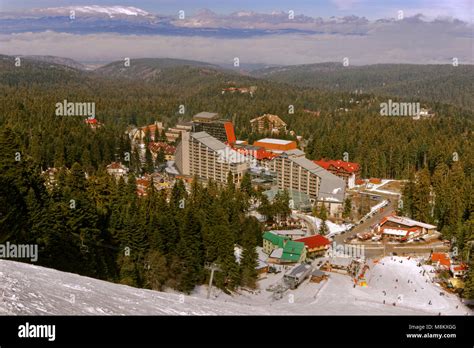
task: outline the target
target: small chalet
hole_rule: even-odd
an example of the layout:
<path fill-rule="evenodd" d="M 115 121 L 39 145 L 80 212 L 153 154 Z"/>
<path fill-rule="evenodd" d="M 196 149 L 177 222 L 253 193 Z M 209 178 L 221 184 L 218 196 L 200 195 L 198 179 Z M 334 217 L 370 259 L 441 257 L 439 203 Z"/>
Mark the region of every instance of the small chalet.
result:
<path fill-rule="evenodd" d="M 359 164 L 354 162 L 349 162 L 338 160 L 326 160 L 322 159 L 318 161 L 314 161 L 314 163 L 323 168 L 327 170 L 333 174 L 340 177 L 346 181 L 346 187 L 350 188 L 354 187 L 356 182 L 359 178 L 361 169 Z"/>
<path fill-rule="evenodd" d="M 449 270 L 451 266 L 451 261 L 449 255 L 446 253 L 436 253 L 436 252 L 431 254 L 431 261 L 438 269 L 445 270 Z"/>
<path fill-rule="evenodd" d="M 109 175 L 113 176 L 117 179 L 118 179 L 127 175 L 129 170 L 126 166 L 119 162 L 113 162 L 107 166 L 106 170 Z"/>
<path fill-rule="evenodd" d="M 102 127 L 103 124 L 99 122 L 96 118 L 88 118 L 83 121 L 90 127 L 90 128 L 96 130 L 94 129 Z"/>
<path fill-rule="evenodd" d="M 437 252 L 431 254 L 431 258 L 430 259 L 432 263 L 438 270 L 443 271 L 449 270 L 453 277 L 454 278 L 463 278 L 466 276 L 468 269 L 468 265 L 464 263 L 459 263 L 452 259 L 448 253 L 435 253 Z"/>
<path fill-rule="evenodd" d="M 140 177 L 142 178 L 137 178 L 136 181 L 137 192 L 138 196 L 146 196 L 147 194 L 147 190 L 150 185 L 150 177 Z"/>
<path fill-rule="evenodd" d="M 345 257 L 330 257 L 321 267 L 321 269 L 331 272 L 342 273 L 349 273 L 350 270 L 354 262 L 355 261 L 351 258 Z"/>
<path fill-rule="evenodd" d="M 468 268 L 467 264 L 462 263 L 456 264 L 452 263 L 450 267 L 450 271 L 452 274 L 454 278 L 463 278 L 467 275 L 468 269 Z"/>

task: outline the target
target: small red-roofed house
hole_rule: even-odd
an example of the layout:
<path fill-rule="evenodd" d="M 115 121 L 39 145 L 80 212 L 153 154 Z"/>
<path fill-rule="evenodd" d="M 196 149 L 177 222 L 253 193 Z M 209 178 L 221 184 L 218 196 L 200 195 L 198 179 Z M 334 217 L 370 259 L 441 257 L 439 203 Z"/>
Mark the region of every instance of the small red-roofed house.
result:
<path fill-rule="evenodd" d="M 90 127 L 90 128 L 96 130 L 94 129 L 99 128 L 103 125 L 95 118 L 88 118 L 83 121 Z"/>
<path fill-rule="evenodd" d="M 431 258 L 432 263 L 436 265 L 438 269 L 440 269 L 449 270 L 451 266 L 451 261 L 448 254 L 446 253 L 441 253 L 436 252 L 432 253 Z"/>
<path fill-rule="evenodd" d="M 451 263 L 450 270 L 453 275 L 454 278 L 463 278 L 467 275 L 468 269 L 468 265 L 463 263 L 457 264 Z"/>
<path fill-rule="evenodd" d="M 150 178 L 148 177 L 141 177 L 143 178 L 138 178 L 136 179 L 137 195 L 140 196 L 145 196 L 147 195 L 147 191 L 150 184 Z"/>
<path fill-rule="evenodd" d="M 118 179 L 127 175 L 129 170 L 128 169 L 128 168 L 121 163 L 119 162 L 113 162 L 107 166 L 106 169 L 108 174 L 113 176 L 117 179 Z"/>

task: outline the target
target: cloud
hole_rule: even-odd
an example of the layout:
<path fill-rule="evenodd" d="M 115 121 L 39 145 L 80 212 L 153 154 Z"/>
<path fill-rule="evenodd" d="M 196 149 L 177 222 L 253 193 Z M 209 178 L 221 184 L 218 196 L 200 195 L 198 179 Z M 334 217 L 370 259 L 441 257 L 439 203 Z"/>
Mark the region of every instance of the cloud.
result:
<path fill-rule="evenodd" d="M 441 18 L 454 18 L 462 20 L 469 23 L 474 23 L 474 0 L 458 0 L 454 1 L 450 0 L 422 0 L 419 5 L 410 7 L 405 10 L 405 14 L 409 16 L 414 14 L 421 13 L 426 17 L 430 19 Z"/>
<path fill-rule="evenodd" d="M 67 57 L 84 62 L 121 60 L 125 57 L 135 58 L 142 57 L 165 57 L 197 60 L 220 64 L 232 64 L 234 57 L 239 57 L 242 66 L 259 63 L 268 64 L 303 64 L 330 61 L 342 61 L 344 57 L 348 57 L 351 64 L 398 63 L 434 64 L 439 63 L 450 64 L 452 57 L 457 57 L 460 63 L 474 64 L 471 48 L 474 39 L 467 26 L 458 23 L 442 22 L 427 23 L 420 21 L 402 21 L 398 22 L 373 24 L 366 35 L 320 34 L 304 34 L 298 33 L 269 35 L 240 38 L 204 37 L 200 36 L 142 35 L 122 35 L 110 33 L 79 35 L 47 31 L 39 33 L 23 33 L 0 35 L 0 44 L 4 54 L 17 55 L 53 55 Z"/>

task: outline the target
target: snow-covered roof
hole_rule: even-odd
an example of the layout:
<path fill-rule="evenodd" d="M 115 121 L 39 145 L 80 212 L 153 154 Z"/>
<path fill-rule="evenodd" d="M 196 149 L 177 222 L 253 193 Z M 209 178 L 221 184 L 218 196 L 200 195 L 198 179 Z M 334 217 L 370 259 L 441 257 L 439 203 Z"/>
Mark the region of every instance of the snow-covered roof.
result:
<path fill-rule="evenodd" d="M 282 257 L 283 252 L 283 248 L 277 248 L 273 250 L 270 255 L 271 258 L 278 258 L 278 259 Z"/>
<path fill-rule="evenodd" d="M 266 138 L 256 141 L 259 143 L 267 143 L 271 144 L 286 145 L 292 143 L 292 141 L 290 140 L 286 140 L 270 138 Z"/>
<path fill-rule="evenodd" d="M 193 118 L 200 119 L 208 119 L 210 120 L 218 118 L 219 114 L 218 113 L 206 112 L 201 112 L 193 116 Z"/>
<path fill-rule="evenodd" d="M 343 267 L 347 267 L 351 264 L 352 260 L 352 258 L 344 257 L 334 257 L 330 259 L 330 264 L 333 265 Z"/>
<path fill-rule="evenodd" d="M 300 229 L 294 229 L 292 230 L 272 230 L 271 232 L 278 235 L 289 235 L 287 236 L 294 235 L 300 235 L 304 236 L 306 233 Z"/>
<path fill-rule="evenodd" d="M 397 229 L 393 229 L 385 228 L 383 231 L 384 234 L 391 235 L 402 236 L 406 236 L 408 232 L 409 231 Z"/>
<path fill-rule="evenodd" d="M 428 224 L 411 219 L 407 217 L 391 216 L 387 217 L 387 221 L 390 221 L 399 224 L 412 227 L 416 226 L 428 229 L 434 229 L 437 227 L 436 226 L 429 224 Z"/>
<path fill-rule="evenodd" d="M 304 156 L 305 154 L 305 152 L 299 149 L 294 149 L 290 150 L 286 150 L 281 153 L 283 153 L 287 154 L 289 156 Z"/>
<path fill-rule="evenodd" d="M 317 165 L 312 161 L 303 156 L 297 157 L 291 157 L 291 156 L 287 158 L 305 169 L 321 178 L 321 183 L 319 192 L 318 199 L 326 201 L 332 201 L 341 202 L 344 200 L 345 188 L 346 184 L 344 180 Z"/>
<path fill-rule="evenodd" d="M 285 276 L 297 277 L 303 274 L 312 268 L 312 266 L 308 264 L 299 264 L 297 265 L 296 265 L 285 274 Z"/>
<path fill-rule="evenodd" d="M 166 166 L 165 171 L 169 174 L 175 175 L 179 175 L 179 171 L 176 169 L 175 165 L 175 161 L 167 161 L 167 168 Z"/>

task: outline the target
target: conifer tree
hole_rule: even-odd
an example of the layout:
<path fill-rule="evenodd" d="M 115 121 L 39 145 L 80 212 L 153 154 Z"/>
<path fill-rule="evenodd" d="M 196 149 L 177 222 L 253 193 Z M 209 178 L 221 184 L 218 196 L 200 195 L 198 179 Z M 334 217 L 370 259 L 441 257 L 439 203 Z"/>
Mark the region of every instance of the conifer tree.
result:
<path fill-rule="evenodd" d="M 431 192 L 431 184 L 429 172 L 425 166 L 417 175 L 413 193 L 413 218 L 419 221 L 426 222 L 430 222 L 431 220 L 432 199 Z"/>
<path fill-rule="evenodd" d="M 344 200 L 343 217 L 346 218 L 350 218 L 352 210 L 352 202 L 350 198 L 348 197 Z"/>
<path fill-rule="evenodd" d="M 249 220 L 244 224 L 243 232 L 242 245 L 242 252 L 240 265 L 241 273 L 241 285 L 246 287 L 255 288 L 256 284 L 257 276 L 257 272 L 256 267 L 258 266 L 256 246 L 257 244 L 255 234 L 253 230 L 255 225 Z"/>
<path fill-rule="evenodd" d="M 154 171 L 154 164 L 152 155 L 150 150 L 149 147 L 147 147 L 145 153 L 145 172 L 149 174 L 152 174 Z"/>

